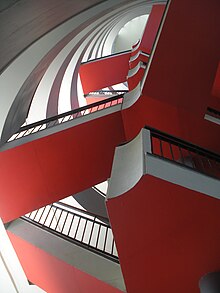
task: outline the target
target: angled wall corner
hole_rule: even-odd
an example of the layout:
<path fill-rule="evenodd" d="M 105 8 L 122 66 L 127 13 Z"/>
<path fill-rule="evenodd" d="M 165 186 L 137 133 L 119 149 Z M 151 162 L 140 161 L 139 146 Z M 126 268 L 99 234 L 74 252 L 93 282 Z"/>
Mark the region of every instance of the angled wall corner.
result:
<path fill-rule="evenodd" d="M 141 178 L 144 174 L 145 166 L 145 153 L 151 149 L 150 145 L 148 130 L 142 129 L 138 135 L 135 139 L 129 142 L 124 145 L 119 146 L 116 148 L 114 158 L 112 170 L 108 188 L 106 200 L 116 197 L 126 192 L 136 185 Z M 148 141 L 149 143 L 145 143 Z"/>

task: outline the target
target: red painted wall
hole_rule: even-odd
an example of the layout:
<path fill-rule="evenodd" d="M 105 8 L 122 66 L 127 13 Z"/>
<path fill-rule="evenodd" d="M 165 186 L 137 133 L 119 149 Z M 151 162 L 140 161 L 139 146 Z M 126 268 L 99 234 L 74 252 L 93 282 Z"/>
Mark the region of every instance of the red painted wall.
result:
<path fill-rule="evenodd" d="M 116 146 L 124 140 L 124 133 L 120 111 L 116 113 L 102 117 L 57 133 L 0 153 L 0 184 L 1 188 L 0 199 L 0 216 L 4 222 L 10 221 L 30 211 L 75 193 L 79 192 L 107 179 L 110 175 L 114 151 Z"/>
<path fill-rule="evenodd" d="M 188 111 L 179 107 L 150 98 L 142 95 L 134 105 L 127 109 L 122 111 L 123 120 L 126 137 L 127 140 L 131 140 L 139 133 L 140 129 L 147 125 L 178 137 L 190 142 L 218 153 L 220 153 L 219 125 L 206 120 L 205 120 L 203 116 L 198 116 L 194 113 Z"/>
<path fill-rule="evenodd" d="M 198 283 L 200 278 L 208 272 L 212 271 L 219 270 L 220 258 L 220 239 L 219 235 L 220 225 L 219 217 L 220 209 L 220 201 L 205 195 L 159 179 L 148 175 L 145 175 L 134 188 L 117 198 L 111 199 L 107 201 L 107 207 L 114 235 L 116 241 L 121 265 L 128 293 L 146 292 L 155 293 L 161 292 L 172 293 L 199 293 Z"/>
<path fill-rule="evenodd" d="M 220 99 L 220 63 L 219 61 L 218 66 L 216 73 L 214 82 L 212 90 L 212 95 Z"/>
<path fill-rule="evenodd" d="M 116 293 L 123 292 L 83 272 L 59 259 L 36 247 L 15 235 L 8 231 L 8 235 L 16 252 L 27 277 L 30 281 L 40 287 L 48 293 L 89 293 L 87 292 L 96 293 Z"/>
<path fill-rule="evenodd" d="M 85 94 L 89 93 L 91 91 L 97 90 L 122 82 L 126 81 L 126 77 L 129 69 L 129 63 L 130 53 L 122 54 L 86 63 L 80 66 L 80 74 L 83 90 Z"/>
<path fill-rule="evenodd" d="M 133 139 L 144 125 L 149 125 L 187 140 L 219 153 L 220 153 L 219 126 L 203 119 L 208 105 L 211 106 L 210 100 L 212 87 L 215 79 L 217 67 L 219 63 L 220 33 L 220 19 L 218 16 L 220 5 L 219 1 L 212 0 L 207 7 L 201 6 L 197 0 L 193 2 L 188 0 L 186 1 L 171 1 L 170 5 L 166 18 L 146 80 L 141 98 L 131 107 L 123 111 L 123 118 L 126 136 L 127 139 Z"/>
<path fill-rule="evenodd" d="M 127 83 L 128 81 L 128 87 L 130 91 L 134 89 L 142 79 L 144 74 L 144 70 L 146 69 L 143 68 L 139 68 L 139 69 L 136 74 L 128 78 Z"/>
<path fill-rule="evenodd" d="M 152 9 L 147 22 L 146 26 L 140 45 L 140 49 L 145 52 L 147 53 L 151 53 L 152 48 L 158 29 L 164 12 L 165 6 L 165 5 L 161 4 L 163 5 L 153 5 Z"/>
<path fill-rule="evenodd" d="M 208 5 L 202 5 L 199 0 L 192 1 L 188 0 L 184 1 L 171 1 L 165 22 L 159 40 L 143 91 L 145 95 L 184 108 L 188 111 L 190 111 L 197 115 L 204 116 L 211 91 L 219 61 L 220 36 L 220 20 L 219 16 L 220 2 L 215 0 L 209 1 Z"/>

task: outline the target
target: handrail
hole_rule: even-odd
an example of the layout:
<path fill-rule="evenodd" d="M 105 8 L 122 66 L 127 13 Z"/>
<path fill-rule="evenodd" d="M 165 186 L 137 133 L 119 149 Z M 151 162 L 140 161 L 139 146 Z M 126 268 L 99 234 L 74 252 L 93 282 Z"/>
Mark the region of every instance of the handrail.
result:
<path fill-rule="evenodd" d="M 60 205 L 67 208 L 78 211 L 78 212 L 87 214 L 88 215 L 99 218 L 100 219 L 102 219 L 106 221 L 108 221 L 110 220 L 106 217 L 102 216 L 98 214 L 93 213 L 89 211 L 80 209 L 80 208 L 75 207 L 65 203 L 61 202 L 57 202 L 52 205 Z"/>
<path fill-rule="evenodd" d="M 213 108 L 209 107 L 208 106 L 207 111 L 208 115 L 210 112 L 211 116 L 213 114 L 220 117 L 220 111 L 217 110 Z"/>
<path fill-rule="evenodd" d="M 112 57 L 121 55 L 126 54 L 131 52 L 131 50 L 125 50 L 123 51 L 114 53 L 109 55 L 96 58 L 92 59 L 86 61 L 81 63 L 81 65 L 88 64 L 88 63 L 97 61 L 106 59 Z"/>
<path fill-rule="evenodd" d="M 101 194 L 105 197 L 106 197 L 106 194 L 100 190 L 100 189 L 95 186 L 93 186 L 92 189 L 93 189 L 97 192 Z"/>
<path fill-rule="evenodd" d="M 120 95 L 114 96 L 101 101 L 96 102 L 67 112 L 48 118 L 26 125 L 21 127 L 18 132 L 13 135 L 9 140 L 10 141 L 17 139 L 21 137 L 26 136 L 31 134 L 56 125 L 64 123 L 76 118 L 93 113 L 94 112 L 102 110 L 110 107 L 115 105 L 115 100 L 117 105 L 118 104 L 122 104 L 123 94 Z M 66 121 L 65 118 L 69 118 Z M 37 127 L 39 127 L 36 131 L 35 131 Z M 89 111 L 89 113 L 86 112 Z M 61 121 L 58 120 L 61 119 Z M 21 133 L 24 132 L 23 134 Z M 21 136 L 19 135 L 22 134 Z"/>
<path fill-rule="evenodd" d="M 48 205 L 30 213 L 22 217 L 25 220 L 39 227 L 64 239 L 82 247 L 92 251 L 115 262 L 119 263 L 118 256 L 111 228 L 111 226 L 105 222 L 100 221 L 101 216 L 76 208 L 64 203 L 59 202 L 52 204 Z M 105 219 L 104 217 L 101 218 Z"/>
<path fill-rule="evenodd" d="M 84 94 L 84 97 L 88 97 L 94 95 L 99 95 L 106 94 L 106 96 L 113 94 L 119 94 L 117 95 L 123 94 L 128 92 L 128 90 L 95 90 L 97 91 L 92 91 L 86 94 Z"/>
<path fill-rule="evenodd" d="M 220 179 L 220 155 L 198 146 L 181 139 L 157 130 L 150 127 L 146 127 L 146 129 L 150 130 L 151 142 L 151 154 L 178 164 L 184 165 L 184 167 L 190 168 L 207 175 L 213 177 Z"/>
<path fill-rule="evenodd" d="M 163 139 L 164 141 L 171 142 L 176 145 L 181 145 L 194 151 L 198 153 L 204 154 L 208 157 L 217 161 L 220 162 L 220 154 L 218 154 L 206 149 L 179 138 L 166 133 L 158 130 L 154 128 L 147 126 L 145 126 L 146 129 L 150 130 L 151 134 L 155 137 Z"/>

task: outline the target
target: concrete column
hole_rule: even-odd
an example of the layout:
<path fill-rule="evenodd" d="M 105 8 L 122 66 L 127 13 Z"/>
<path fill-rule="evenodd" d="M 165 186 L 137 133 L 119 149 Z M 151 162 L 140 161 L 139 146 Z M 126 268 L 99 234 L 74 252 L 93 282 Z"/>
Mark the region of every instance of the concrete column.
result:
<path fill-rule="evenodd" d="M 201 278 L 199 282 L 200 293 L 219 293 L 220 291 L 220 272 L 211 272 L 213 273 L 209 273 Z"/>

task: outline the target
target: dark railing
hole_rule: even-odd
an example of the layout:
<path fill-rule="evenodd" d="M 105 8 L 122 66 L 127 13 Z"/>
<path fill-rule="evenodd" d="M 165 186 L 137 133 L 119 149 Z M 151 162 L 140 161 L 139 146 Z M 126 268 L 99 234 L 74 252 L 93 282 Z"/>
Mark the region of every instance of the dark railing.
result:
<path fill-rule="evenodd" d="M 158 156 L 162 157 L 163 159 L 167 159 L 179 164 L 183 165 L 186 167 L 194 169 L 207 175 L 215 177 L 220 178 L 220 155 L 214 153 L 198 146 L 192 144 L 183 140 L 164 133 L 149 127 L 146 128 L 150 130 L 151 136 L 151 140 L 152 154 Z"/>
<path fill-rule="evenodd" d="M 110 225 L 106 224 L 108 219 L 103 217 L 71 206 L 64 203 L 58 202 L 60 203 L 51 204 L 30 213 L 22 217 L 24 219 L 46 230 L 80 246 L 84 248 L 88 249 L 113 261 L 118 262 L 118 256 L 116 248 L 115 243 Z"/>
<path fill-rule="evenodd" d="M 93 91 L 87 94 L 84 94 L 84 97 L 97 96 L 104 96 L 104 97 L 108 96 L 112 96 L 124 94 L 129 91 L 127 90 L 101 90 L 97 91 Z"/>
<path fill-rule="evenodd" d="M 116 95 L 118 96 L 111 97 L 104 100 L 87 105 L 55 116 L 41 120 L 37 122 L 21 127 L 19 131 L 16 133 L 8 140 L 9 142 L 23 137 L 43 130 L 69 121 L 98 111 L 117 105 L 122 103 L 123 99 L 123 95 Z"/>
<path fill-rule="evenodd" d="M 101 60 L 102 60 L 113 57 L 122 55 L 127 54 L 131 52 L 131 50 L 124 50 L 124 51 L 113 53 L 106 56 L 102 56 L 97 58 L 91 59 L 81 63 L 81 65 L 89 63 L 94 62 Z"/>
<path fill-rule="evenodd" d="M 207 113 L 206 111 L 207 114 L 216 118 L 220 119 L 220 111 L 217 110 L 209 107 L 207 109 Z"/>

